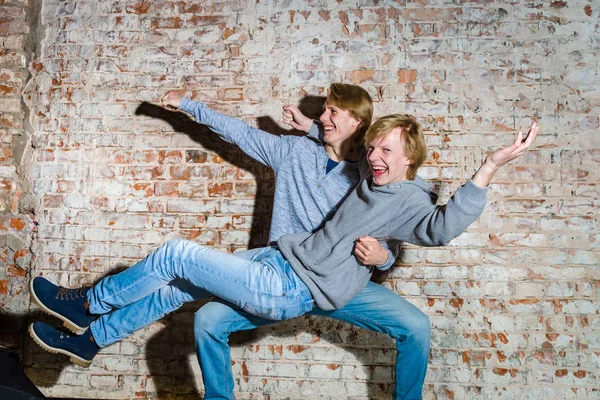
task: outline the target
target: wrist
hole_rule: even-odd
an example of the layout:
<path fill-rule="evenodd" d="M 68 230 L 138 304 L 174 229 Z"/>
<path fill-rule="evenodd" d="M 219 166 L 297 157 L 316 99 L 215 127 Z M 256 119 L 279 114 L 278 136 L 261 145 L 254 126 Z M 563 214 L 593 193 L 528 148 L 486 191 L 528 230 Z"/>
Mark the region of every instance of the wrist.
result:
<path fill-rule="evenodd" d="M 389 255 L 386 250 L 386 254 L 384 255 L 382 254 L 380 258 L 378 260 L 377 264 L 375 264 L 376 267 L 380 267 L 385 265 L 388 261 L 389 257 Z"/>
<path fill-rule="evenodd" d="M 313 126 L 313 120 L 311 120 L 309 119 L 306 123 L 302 125 L 302 129 L 305 133 L 309 133 L 311 130 Z"/>
<path fill-rule="evenodd" d="M 179 101 L 176 108 L 180 110 L 182 110 L 186 108 L 186 104 L 189 102 L 189 98 L 188 100 L 184 95 Z"/>
<path fill-rule="evenodd" d="M 486 159 L 472 178 L 472 182 L 479 187 L 484 188 L 488 186 L 492 178 L 500 166 L 495 165 L 487 159 Z"/>
<path fill-rule="evenodd" d="M 482 167 L 483 167 L 490 170 L 491 172 L 495 172 L 502 166 L 497 163 L 494 162 L 489 155 L 485 158 L 485 159 L 482 165 Z"/>
<path fill-rule="evenodd" d="M 495 174 L 500 167 L 500 166 L 495 164 L 487 159 L 486 159 L 480 168 L 480 170 L 482 173 L 491 175 Z"/>

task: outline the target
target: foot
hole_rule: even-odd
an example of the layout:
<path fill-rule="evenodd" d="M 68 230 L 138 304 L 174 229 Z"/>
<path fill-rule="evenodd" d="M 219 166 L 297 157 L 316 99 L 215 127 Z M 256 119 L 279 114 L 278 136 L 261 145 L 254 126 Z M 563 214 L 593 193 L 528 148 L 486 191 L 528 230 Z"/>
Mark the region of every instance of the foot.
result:
<path fill-rule="evenodd" d="M 78 336 L 72 336 L 62 332 L 44 323 L 37 322 L 29 325 L 29 331 L 31 336 L 37 344 L 47 351 L 54 353 L 59 353 L 69 356 L 72 362 L 86 368 L 89 367 L 94 357 L 100 349 L 94 341 L 90 331 L 88 331 L 82 335 Z"/>
<path fill-rule="evenodd" d="M 74 289 L 69 289 L 54 285 L 43 277 L 36 277 L 30 280 L 30 293 L 34 302 L 45 312 L 62 320 L 65 327 L 74 333 L 80 335 L 85 332 L 96 317 L 88 312 L 87 307 L 87 294 L 89 287 Z"/>

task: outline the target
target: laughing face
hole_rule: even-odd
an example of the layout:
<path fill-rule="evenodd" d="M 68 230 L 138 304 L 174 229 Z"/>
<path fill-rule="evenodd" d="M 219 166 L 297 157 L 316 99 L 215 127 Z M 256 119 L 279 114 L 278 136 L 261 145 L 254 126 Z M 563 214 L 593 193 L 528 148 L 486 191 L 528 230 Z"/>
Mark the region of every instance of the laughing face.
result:
<path fill-rule="evenodd" d="M 393 129 L 387 134 L 376 138 L 369 144 L 367 157 L 373 177 L 373 183 L 378 186 L 386 185 L 392 183 L 406 180 L 408 168 L 411 162 L 407 157 L 404 150 L 404 145 L 402 137 L 402 128 L 398 127 Z"/>
<path fill-rule="evenodd" d="M 329 145 L 335 147 L 340 145 L 345 142 L 354 135 L 361 124 L 359 120 L 353 117 L 350 112 L 332 104 L 326 102 L 324 108 L 324 112 L 319 118 L 323 125 L 324 131 L 324 142 Z"/>

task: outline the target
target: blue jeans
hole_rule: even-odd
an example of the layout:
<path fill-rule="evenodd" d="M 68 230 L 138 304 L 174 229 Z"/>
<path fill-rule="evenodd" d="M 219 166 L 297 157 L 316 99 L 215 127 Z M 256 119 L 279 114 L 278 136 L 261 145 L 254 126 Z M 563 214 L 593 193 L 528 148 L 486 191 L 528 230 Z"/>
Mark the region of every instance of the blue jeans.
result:
<path fill-rule="evenodd" d="M 271 320 L 285 320 L 305 314 L 313 309 L 314 301 L 309 291 L 277 249 L 269 247 L 255 250 L 251 259 L 240 257 L 211 249 L 190 241 L 174 240 L 166 243 L 151 253 L 143 260 L 121 273 L 103 279 L 88 292 L 89 311 L 94 314 L 103 314 L 89 326 L 99 347 L 104 347 L 121 339 L 178 308 L 186 302 L 215 295 L 229 302 L 244 311 Z"/>
<path fill-rule="evenodd" d="M 316 308 L 309 314 L 324 316 L 345 322 L 374 331 L 385 333 L 394 338 L 396 343 L 395 382 L 392 399 L 401 400 L 421 399 L 429 355 L 430 343 L 430 319 L 416 307 L 395 293 L 373 282 L 369 282 L 366 288 L 343 308 L 333 311 L 324 311 Z M 234 383 L 231 367 L 230 349 L 228 345 L 228 337 L 231 332 L 251 329 L 276 322 L 252 315 L 231 304 L 220 301 L 214 301 L 205 305 L 196 313 L 194 327 L 197 353 L 201 368 L 205 387 L 205 400 L 224 399 L 233 399 Z"/>

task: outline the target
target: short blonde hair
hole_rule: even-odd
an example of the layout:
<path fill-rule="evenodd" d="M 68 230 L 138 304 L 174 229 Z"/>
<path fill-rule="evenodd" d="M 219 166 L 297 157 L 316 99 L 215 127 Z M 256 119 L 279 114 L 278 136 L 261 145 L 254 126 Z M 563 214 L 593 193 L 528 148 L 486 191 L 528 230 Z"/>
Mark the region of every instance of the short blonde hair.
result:
<path fill-rule="evenodd" d="M 421 125 L 410 115 L 392 114 L 383 117 L 377 120 L 368 130 L 365 135 L 364 143 L 367 148 L 371 142 L 390 133 L 394 128 L 402 128 L 402 141 L 406 156 L 411 162 L 407 171 L 407 180 L 414 180 L 418 169 L 424 162 L 427 157 L 427 149 Z"/>
<path fill-rule="evenodd" d="M 333 105 L 349 112 L 352 117 L 362 122 L 356 133 L 356 138 L 358 142 L 362 141 L 365 134 L 371 124 L 373 116 L 373 102 L 371 97 L 366 90 L 358 86 L 354 85 L 338 83 L 334 83 L 330 86 L 327 98 L 327 103 Z"/>

